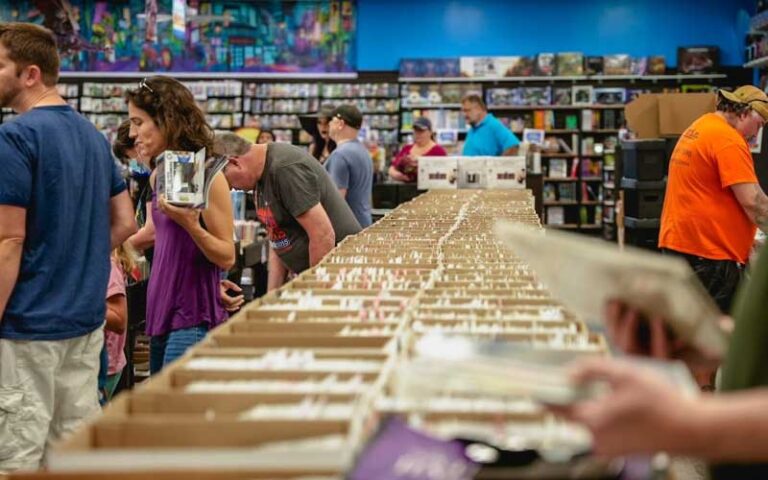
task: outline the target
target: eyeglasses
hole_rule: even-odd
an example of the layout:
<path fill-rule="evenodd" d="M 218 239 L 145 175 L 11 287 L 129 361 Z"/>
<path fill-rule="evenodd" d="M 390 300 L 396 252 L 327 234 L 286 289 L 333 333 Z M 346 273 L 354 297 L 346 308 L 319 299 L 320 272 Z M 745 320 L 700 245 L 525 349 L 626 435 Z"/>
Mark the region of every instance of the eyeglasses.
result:
<path fill-rule="evenodd" d="M 154 94 L 156 92 L 148 85 L 147 80 L 147 79 L 146 77 L 140 81 L 138 85 L 139 90 L 140 89 L 145 88 Z"/>

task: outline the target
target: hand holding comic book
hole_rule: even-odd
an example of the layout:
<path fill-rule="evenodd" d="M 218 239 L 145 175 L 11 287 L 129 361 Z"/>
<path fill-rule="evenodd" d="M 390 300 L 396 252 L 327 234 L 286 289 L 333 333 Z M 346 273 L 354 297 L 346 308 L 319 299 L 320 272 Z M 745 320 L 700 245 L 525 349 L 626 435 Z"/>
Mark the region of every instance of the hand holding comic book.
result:
<path fill-rule="evenodd" d="M 203 148 L 197 152 L 177 151 L 165 151 L 158 158 L 157 191 L 158 196 L 163 196 L 168 204 L 186 208 L 199 209 L 207 209 L 209 191 L 213 178 L 227 165 L 227 159 L 223 157 L 213 157 L 206 160 L 206 152 Z"/>
<path fill-rule="evenodd" d="M 614 457 L 636 453 L 653 453 L 659 451 L 675 452 L 684 451 L 692 441 L 689 432 L 693 432 L 701 417 L 691 412 L 698 412 L 702 407 L 693 390 L 681 388 L 678 383 L 650 368 L 644 368 L 626 360 L 618 361 L 606 358 L 590 358 L 581 360 L 571 365 L 571 380 L 578 385 L 599 382 L 606 386 L 606 394 L 570 405 L 550 406 L 551 410 L 588 428 L 593 437 L 592 454 L 604 457 Z"/>
<path fill-rule="evenodd" d="M 717 368 L 721 365 L 722 358 L 702 350 L 682 339 L 669 327 L 667 319 L 657 316 L 648 317 L 641 311 L 619 300 L 613 300 L 606 305 L 604 318 L 607 334 L 613 345 L 626 354 L 651 357 L 662 360 L 680 360 L 686 363 L 701 387 L 709 387 Z M 723 316 L 718 323 L 724 332 L 730 332 L 734 326 L 731 317 Z"/>
<path fill-rule="evenodd" d="M 158 199 L 158 208 L 166 215 L 176 222 L 180 226 L 186 230 L 189 230 L 199 224 L 201 211 L 197 209 L 185 207 L 181 207 L 170 204 L 165 196 L 160 196 Z"/>
<path fill-rule="evenodd" d="M 401 398 L 423 403 L 438 395 L 452 395 L 463 397 L 527 398 L 553 408 L 593 400 L 609 393 L 608 385 L 597 378 L 580 378 L 574 375 L 581 365 L 587 365 L 603 357 L 603 353 L 586 350 L 561 350 L 543 349 L 523 343 L 499 340 L 480 340 L 465 336 L 430 333 L 419 338 L 414 345 L 414 356 L 400 363 L 395 371 L 393 388 Z M 626 357 L 621 361 L 635 369 L 654 372 L 685 395 L 696 395 L 699 391 L 687 368 L 680 362 L 661 361 L 639 357 Z"/>
<path fill-rule="evenodd" d="M 678 337 L 696 347 L 708 357 L 719 358 L 725 353 L 729 337 L 720 324 L 721 316 L 717 307 L 699 282 L 687 263 L 677 258 L 664 257 L 637 249 L 618 250 L 598 240 L 583 238 L 577 235 L 550 231 L 545 234 L 508 222 L 499 222 L 495 230 L 500 239 L 535 270 L 539 279 L 550 291 L 587 322 L 600 322 L 607 303 L 617 300 L 652 319 L 664 319 L 665 324 Z M 654 349 L 674 349 L 674 345 L 653 344 Z M 646 341 L 645 350 L 651 352 L 651 345 Z M 632 330 L 632 325 L 623 325 L 622 328 Z"/>

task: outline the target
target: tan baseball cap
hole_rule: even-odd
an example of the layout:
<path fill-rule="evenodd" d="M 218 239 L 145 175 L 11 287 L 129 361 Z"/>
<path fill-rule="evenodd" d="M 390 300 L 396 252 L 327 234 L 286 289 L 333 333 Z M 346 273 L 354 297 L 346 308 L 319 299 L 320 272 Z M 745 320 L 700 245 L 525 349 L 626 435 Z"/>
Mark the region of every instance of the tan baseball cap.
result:
<path fill-rule="evenodd" d="M 768 96 L 765 92 L 754 86 L 750 85 L 746 85 L 738 88 L 732 92 L 721 89 L 719 92 L 724 98 L 733 102 L 741 104 L 747 104 L 754 110 L 763 117 L 764 120 L 768 121 Z"/>

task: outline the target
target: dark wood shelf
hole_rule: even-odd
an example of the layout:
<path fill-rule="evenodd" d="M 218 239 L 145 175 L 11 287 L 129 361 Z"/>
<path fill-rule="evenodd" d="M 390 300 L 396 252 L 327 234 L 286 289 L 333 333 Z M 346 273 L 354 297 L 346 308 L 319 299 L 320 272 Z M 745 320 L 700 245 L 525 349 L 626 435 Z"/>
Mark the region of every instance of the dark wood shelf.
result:
<path fill-rule="evenodd" d="M 549 130 L 545 130 L 545 134 L 569 134 L 578 133 L 581 131 L 577 129 L 551 129 Z"/>
<path fill-rule="evenodd" d="M 489 105 L 487 110 L 492 111 L 497 110 L 501 111 L 505 110 L 512 111 L 549 110 L 577 110 L 592 109 L 596 110 L 609 109 L 625 109 L 625 104 L 617 105 L 588 104 L 590 105 L 528 105 L 524 106 L 516 105 Z"/>
<path fill-rule="evenodd" d="M 543 202 L 543 206 L 569 206 L 578 205 L 578 202 L 574 200 L 569 200 L 565 201 L 545 201 Z"/>
<path fill-rule="evenodd" d="M 371 99 L 382 99 L 397 100 L 401 100 L 401 96 L 378 96 L 374 95 L 344 96 L 337 97 L 325 96 L 320 95 L 318 99 L 325 100 L 348 100 Z"/>
<path fill-rule="evenodd" d="M 581 180 L 587 182 L 600 182 L 602 181 L 602 177 L 598 176 L 591 177 L 587 176 L 589 177 L 582 177 Z"/>
<path fill-rule="evenodd" d="M 543 225 L 547 228 L 560 229 L 578 229 L 579 225 L 574 223 L 571 223 L 567 224 L 547 224 Z"/>
<path fill-rule="evenodd" d="M 560 134 L 571 134 L 578 133 L 581 131 L 577 129 L 551 129 L 549 130 L 544 130 L 545 135 L 546 134 L 553 134 L 551 135 Z M 516 130 L 512 132 L 516 134 L 516 135 L 520 135 L 524 132 L 521 130 Z"/>
<path fill-rule="evenodd" d="M 418 110 L 441 109 L 457 109 L 461 108 L 461 103 L 441 103 L 439 104 L 407 105 L 403 105 L 402 108 L 404 110 Z"/>
<path fill-rule="evenodd" d="M 546 182 L 577 182 L 579 179 L 575 177 L 545 177 L 542 179 Z"/>
<path fill-rule="evenodd" d="M 318 100 L 322 97 L 316 96 L 262 96 L 256 95 L 244 94 L 243 98 L 251 99 L 266 100 L 271 100 L 275 101 L 286 100 L 300 99 L 305 100 Z"/>
<path fill-rule="evenodd" d="M 605 75 L 601 74 L 597 75 L 549 76 L 523 76 L 505 77 L 501 76 L 485 77 L 399 77 L 398 81 L 404 83 L 486 83 L 491 82 L 495 83 L 540 82 L 563 82 L 574 83 L 578 81 L 595 81 L 599 82 L 616 80 L 643 81 L 648 81 L 654 83 L 665 80 L 709 80 L 726 78 L 725 74 L 713 73 L 715 74 L 674 74 L 652 75 Z"/>
<path fill-rule="evenodd" d="M 540 158 L 574 158 L 578 156 L 575 154 L 561 153 L 542 153 Z"/>

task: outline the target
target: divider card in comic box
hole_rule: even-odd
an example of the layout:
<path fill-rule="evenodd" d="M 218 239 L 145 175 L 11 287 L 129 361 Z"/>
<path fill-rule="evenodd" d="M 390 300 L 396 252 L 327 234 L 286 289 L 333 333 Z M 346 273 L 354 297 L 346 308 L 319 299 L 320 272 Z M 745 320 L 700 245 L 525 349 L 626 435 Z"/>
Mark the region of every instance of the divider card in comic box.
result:
<path fill-rule="evenodd" d="M 524 189 L 526 186 L 526 158 L 523 156 L 508 156 L 506 157 L 486 157 L 487 176 L 486 180 L 488 189 Z"/>
<path fill-rule="evenodd" d="M 458 188 L 463 189 L 483 189 L 487 188 L 487 159 L 484 157 L 464 157 L 459 159 L 458 164 Z"/>
<path fill-rule="evenodd" d="M 458 157 L 454 156 L 442 157 L 436 157 L 422 156 L 418 158 L 418 190 L 441 189 L 457 189 L 457 181 Z"/>

